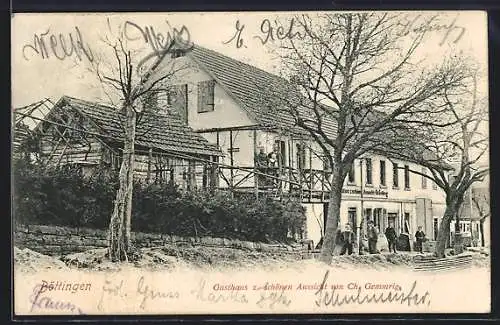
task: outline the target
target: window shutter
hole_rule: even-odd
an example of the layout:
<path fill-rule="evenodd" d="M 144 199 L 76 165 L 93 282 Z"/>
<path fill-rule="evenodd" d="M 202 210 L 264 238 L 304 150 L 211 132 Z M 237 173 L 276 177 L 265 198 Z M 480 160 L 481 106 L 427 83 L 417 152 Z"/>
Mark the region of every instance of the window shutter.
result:
<path fill-rule="evenodd" d="M 187 123 L 188 121 L 188 112 L 187 91 L 187 84 L 183 84 L 178 86 L 177 87 L 176 97 L 180 115 L 184 122 Z"/>
<path fill-rule="evenodd" d="M 205 84 L 204 82 L 200 82 L 199 84 L 198 82 L 198 112 L 204 112 L 204 100 Z"/>
<path fill-rule="evenodd" d="M 214 92 L 215 80 L 208 80 L 210 81 L 205 81 L 198 83 L 198 113 L 213 111 L 214 109 Z"/>

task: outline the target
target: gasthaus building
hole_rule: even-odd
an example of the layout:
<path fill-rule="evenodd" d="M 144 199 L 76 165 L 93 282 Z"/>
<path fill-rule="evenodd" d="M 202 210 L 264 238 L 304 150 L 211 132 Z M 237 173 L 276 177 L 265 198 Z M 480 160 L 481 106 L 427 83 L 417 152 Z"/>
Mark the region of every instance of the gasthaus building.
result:
<path fill-rule="evenodd" d="M 307 229 L 302 238 L 313 240 L 315 246 L 319 241 L 325 224 L 329 189 L 328 180 L 329 174 L 322 151 L 295 126 L 292 118 L 283 112 L 266 110 L 262 104 L 262 93 L 256 85 L 273 83 L 280 77 L 212 50 L 196 45 L 188 51 L 176 50 L 164 55 L 152 72 L 160 75 L 169 69 L 172 62 L 188 67 L 176 78 L 171 90 L 152 99 L 158 105 L 168 110 L 177 112 L 186 125 L 220 149 L 223 156 L 219 158 L 217 186 L 221 190 L 273 195 L 277 198 L 284 197 L 295 197 L 300 199 L 307 212 Z M 409 233 L 411 242 L 418 226 L 422 226 L 429 239 L 434 239 L 444 210 L 444 193 L 428 180 L 410 171 L 415 170 L 422 172 L 423 168 L 412 163 L 373 154 L 369 154 L 355 162 L 355 166 L 346 180 L 341 208 L 341 224 L 351 223 L 355 232 L 360 232 L 361 221 L 364 216 L 373 221 L 382 234 L 390 220 L 394 221 L 397 233 Z M 264 166 L 259 162 L 260 157 L 268 157 L 268 165 Z M 335 125 L 327 126 L 325 132 L 335 133 Z"/>

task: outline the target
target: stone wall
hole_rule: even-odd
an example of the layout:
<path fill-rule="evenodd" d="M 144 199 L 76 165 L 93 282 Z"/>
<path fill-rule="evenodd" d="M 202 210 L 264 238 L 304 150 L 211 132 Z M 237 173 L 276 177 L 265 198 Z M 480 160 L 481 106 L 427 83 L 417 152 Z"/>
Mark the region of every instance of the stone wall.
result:
<path fill-rule="evenodd" d="M 26 247 L 46 255 L 58 256 L 93 249 L 107 247 L 107 230 L 84 228 L 74 228 L 57 226 L 37 225 L 23 225 L 16 227 L 14 234 L 14 242 L 15 246 L 22 248 Z M 300 251 L 303 249 L 302 245 L 296 245 L 292 246 L 281 244 L 268 244 L 222 238 L 204 237 L 182 237 L 173 235 L 132 232 L 132 240 L 136 246 L 142 248 L 147 247 L 162 246 L 167 244 L 182 245 L 189 245 L 193 246 L 198 245 L 218 247 L 223 247 L 272 252 L 289 252 Z"/>

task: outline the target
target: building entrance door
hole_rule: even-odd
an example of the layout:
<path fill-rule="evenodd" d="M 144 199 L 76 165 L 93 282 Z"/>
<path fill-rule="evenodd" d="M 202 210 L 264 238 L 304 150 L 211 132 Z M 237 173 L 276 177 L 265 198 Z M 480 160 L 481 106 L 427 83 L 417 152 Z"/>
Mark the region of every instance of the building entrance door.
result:
<path fill-rule="evenodd" d="M 354 233 L 357 233 L 357 211 L 356 207 L 351 207 L 349 208 L 348 209 L 348 223 L 350 224 L 351 228 Z"/>
<path fill-rule="evenodd" d="M 390 224 L 392 223 L 397 234 L 399 234 L 400 233 L 399 224 L 397 221 L 397 213 L 388 213 L 388 225 L 392 225 Z"/>

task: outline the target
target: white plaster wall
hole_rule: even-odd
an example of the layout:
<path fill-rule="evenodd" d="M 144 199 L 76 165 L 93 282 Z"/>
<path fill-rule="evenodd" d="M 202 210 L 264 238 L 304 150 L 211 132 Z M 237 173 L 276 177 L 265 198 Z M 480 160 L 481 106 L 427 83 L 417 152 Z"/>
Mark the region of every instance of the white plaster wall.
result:
<path fill-rule="evenodd" d="M 367 190 L 379 189 L 388 192 L 388 199 L 402 201 L 414 200 L 419 197 L 431 199 L 433 203 L 441 203 L 445 201 L 444 193 L 440 188 L 434 189 L 430 180 L 427 180 L 427 186 L 424 190 L 422 186 L 422 176 L 414 173 L 410 173 L 410 186 L 409 190 L 404 188 L 404 169 L 399 169 L 399 188 L 393 188 L 393 167 L 392 162 L 396 162 L 400 168 L 408 164 L 411 170 L 422 171 L 422 167 L 415 164 L 393 159 L 389 159 L 380 155 L 371 154 L 366 156 L 372 159 L 372 184 L 368 186 L 365 182 L 366 178 L 366 164 L 363 160 L 363 170 L 361 174 L 360 158 L 355 161 L 355 183 L 349 185 L 347 176 L 344 185 L 344 189 L 360 189 L 361 185 L 361 178 L 363 175 L 363 187 Z M 386 164 L 386 186 L 381 185 L 380 178 L 380 160 L 385 160 Z"/>
<path fill-rule="evenodd" d="M 173 70 L 172 69 L 173 64 L 177 71 L 175 75 L 168 83 L 175 85 L 184 84 L 188 84 L 188 122 L 189 126 L 196 130 L 205 129 L 227 127 L 245 126 L 253 124 L 247 113 L 240 106 L 217 82 L 214 91 L 214 111 L 210 112 L 198 113 L 197 109 L 198 101 L 198 83 L 202 81 L 213 80 L 213 78 L 188 56 L 175 59 L 171 59 L 167 58 L 161 62 L 155 73 L 159 76 Z"/>

